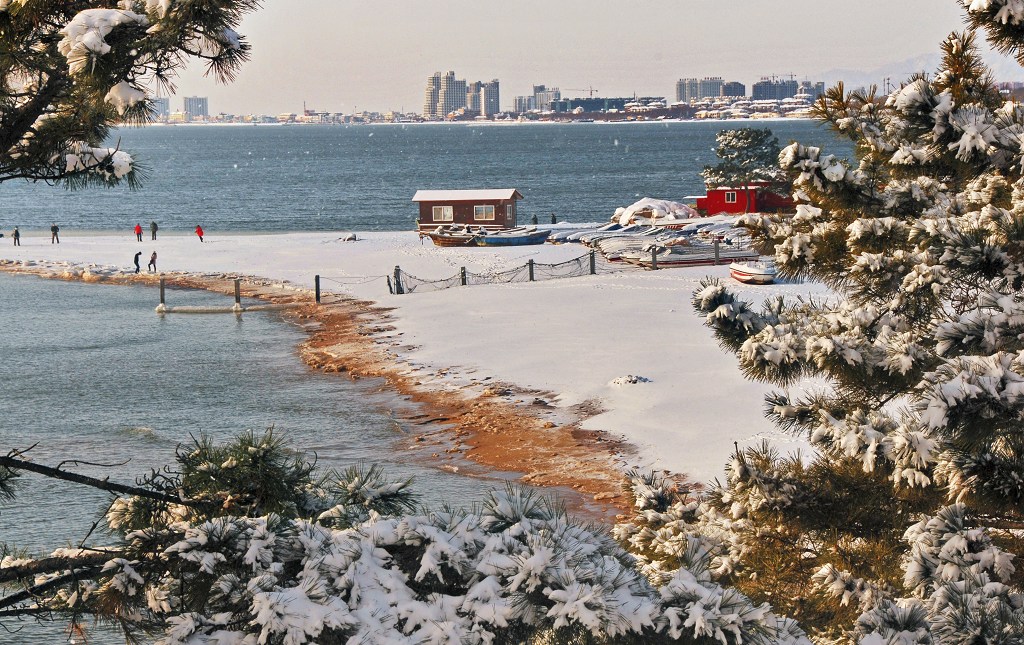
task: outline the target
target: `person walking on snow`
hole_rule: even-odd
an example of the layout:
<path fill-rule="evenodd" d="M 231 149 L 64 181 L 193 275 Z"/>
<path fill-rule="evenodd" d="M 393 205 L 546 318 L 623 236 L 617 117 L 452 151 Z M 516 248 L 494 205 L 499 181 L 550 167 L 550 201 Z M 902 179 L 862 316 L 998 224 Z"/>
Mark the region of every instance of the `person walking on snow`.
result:
<path fill-rule="evenodd" d="M 51 232 L 51 244 L 55 243 L 59 244 L 60 242 L 58 232 L 59 234 L 59 227 L 54 222 L 50 228 Z"/>
<path fill-rule="evenodd" d="M 140 273 L 140 261 L 139 259 L 142 253 L 141 250 L 134 255 L 135 274 Z"/>
<path fill-rule="evenodd" d="M 134 229 L 135 234 L 137 239 L 137 241 L 143 241 L 142 234 L 142 229 L 141 224 L 137 223 Z"/>
<path fill-rule="evenodd" d="M 200 242 L 203 242 L 203 238 L 204 232 L 201 226 L 197 225 L 195 228 L 195 233 L 199 238 Z"/>
<path fill-rule="evenodd" d="M 156 240 L 156 236 L 158 228 L 158 226 L 156 222 L 155 221 L 151 221 L 150 227 L 151 231 L 152 240 Z"/>
<path fill-rule="evenodd" d="M 157 253 L 158 252 L 154 251 L 151 256 L 147 267 L 151 272 L 156 272 L 156 267 Z"/>
<path fill-rule="evenodd" d="M 20 232 L 18 228 L 19 227 L 15 227 L 12 235 L 13 237 L 15 247 L 16 246 L 21 246 L 20 239 Z"/>

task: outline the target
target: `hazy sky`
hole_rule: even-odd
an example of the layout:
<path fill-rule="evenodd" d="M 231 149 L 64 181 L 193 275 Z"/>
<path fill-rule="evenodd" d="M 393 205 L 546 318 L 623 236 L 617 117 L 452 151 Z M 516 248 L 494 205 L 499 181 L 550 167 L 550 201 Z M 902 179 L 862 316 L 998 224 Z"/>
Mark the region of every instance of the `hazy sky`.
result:
<path fill-rule="evenodd" d="M 171 108 L 180 109 L 182 95 L 209 96 L 211 112 L 258 113 L 300 112 L 303 105 L 326 111 L 389 110 L 421 111 L 426 77 L 437 71 L 453 70 L 468 81 L 500 79 L 502 108 L 510 108 L 514 96 L 529 94 L 534 83 L 560 87 L 564 96 L 585 96 L 577 90 L 593 87 L 600 96 L 652 95 L 674 97 L 677 78 L 717 76 L 750 84 L 765 75 L 793 75 L 815 81 L 828 69 L 870 70 L 938 51 L 938 42 L 951 31 L 963 29 L 959 3 L 955 0 L 517 0 L 508 3 L 489 0 L 395 0 L 391 3 L 343 0 L 265 0 L 264 8 L 247 19 L 240 30 L 253 46 L 253 56 L 232 85 L 219 86 L 194 67 L 181 76 Z"/>

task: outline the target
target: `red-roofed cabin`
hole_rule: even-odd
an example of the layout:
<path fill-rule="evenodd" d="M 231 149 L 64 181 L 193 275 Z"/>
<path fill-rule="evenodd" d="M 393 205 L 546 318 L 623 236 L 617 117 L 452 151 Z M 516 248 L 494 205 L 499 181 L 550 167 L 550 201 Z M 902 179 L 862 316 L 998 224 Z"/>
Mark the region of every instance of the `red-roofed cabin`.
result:
<path fill-rule="evenodd" d="M 419 206 L 418 231 L 423 232 L 433 231 L 439 226 L 459 226 L 466 225 L 474 229 L 484 228 L 488 230 L 497 230 L 516 227 L 517 223 L 517 201 L 525 198 L 517 189 L 483 189 L 481 190 L 418 190 L 412 199 Z"/>
<path fill-rule="evenodd" d="M 709 215 L 714 215 L 722 213 L 739 214 L 750 212 L 776 212 L 782 210 L 792 209 L 794 205 L 793 201 L 790 197 L 765 190 L 767 183 L 751 183 L 747 186 L 707 188 L 705 196 L 696 198 L 696 208 Z"/>

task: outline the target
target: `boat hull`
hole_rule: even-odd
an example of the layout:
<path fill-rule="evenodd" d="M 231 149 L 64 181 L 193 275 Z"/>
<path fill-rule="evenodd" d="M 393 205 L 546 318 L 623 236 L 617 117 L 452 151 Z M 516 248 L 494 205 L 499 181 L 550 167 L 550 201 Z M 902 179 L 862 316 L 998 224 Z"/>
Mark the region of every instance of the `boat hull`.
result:
<path fill-rule="evenodd" d="M 535 245 L 545 243 L 551 231 L 539 231 L 539 232 L 522 235 L 483 235 L 478 238 L 477 243 L 480 246 L 510 246 Z"/>
<path fill-rule="evenodd" d="M 738 263 L 730 264 L 730 276 L 734 279 L 742 283 L 759 285 L 772 284 L 775 280 L 776 273 L 774 268 L 756 267 Z"/>
<path fill-rule="evenodd" d="M 430 238 L 435 246 L 448 247 L 456 247 L 477 246 L 478 237 L 474 235 L 453 235 L 437 233 L 426 233 L 425 235 Z"/>

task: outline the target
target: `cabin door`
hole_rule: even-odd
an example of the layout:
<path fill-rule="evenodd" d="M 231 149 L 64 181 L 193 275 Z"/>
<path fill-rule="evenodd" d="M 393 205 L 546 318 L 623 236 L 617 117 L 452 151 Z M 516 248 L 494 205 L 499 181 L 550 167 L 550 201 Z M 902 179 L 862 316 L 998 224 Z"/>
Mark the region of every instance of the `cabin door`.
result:
<path fill-rule="evenodd" d="M 515 227 L 515 204 L 513 203 L 511 204 L 507 204 L 505 210 L 505 227 L 510 228 Z"/>

